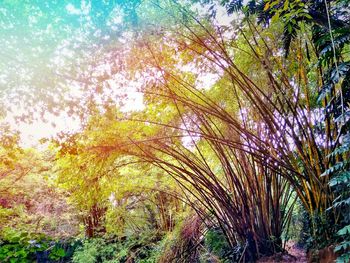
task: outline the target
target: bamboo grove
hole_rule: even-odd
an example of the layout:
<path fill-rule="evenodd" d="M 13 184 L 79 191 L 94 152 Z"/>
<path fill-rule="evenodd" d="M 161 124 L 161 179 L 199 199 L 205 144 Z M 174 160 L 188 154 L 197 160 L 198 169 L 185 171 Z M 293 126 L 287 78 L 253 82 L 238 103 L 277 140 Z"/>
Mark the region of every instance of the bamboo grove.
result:
<path fill-rule="evenodd" d="M 176 28 L 163 34 L 156 30 L 154 38 L 142 38 L 134 47 L 146 55 L 142 69 L 158 72 L 158 77 L 145 85 L 142 92 L 153 101 L 164 101 L 172 107 L 174 119 L 168 123 L 147 118 L 123 120 L 134 122 L 143 122 L 163 128 L 160 133 L 144 140 L 130 139 L 135 148 L 132 153 L 143 161 L 152 163 L 173 177 L 192 198 L 191 205 L 201 216 L 204 222 L 220 226 L 232 247 L 245 243 L 251 253 L 245 260 L 252 260 L 262 255 L 269 255 L 283 249 L 281 238 L 283 231 L 287 229 L 295 200 L 300 200 L 309 214 L 313 236 L 321 224 L 337 224 L 341 217 L 340 210 L 328 210 L 335 198 L 329 186 L 330 173 L 326 172 L 337 164 L 337 158 L 328 158 L 339 143 L 339 138 L 346 133 L 343 123 L 339 123 L 333 114 L 327 114 L 316 102 L 320 93 L 320 84 L 324 81 L 319 68 L 310 68 L 304 57 L 311 56 L 316 62 L 318 54 L 310 54 L 304 50 L 300 39 L 289 56 L 297 57 L 294 65 L 282 56 L 275 56 L 281 48 L 272 42 L 277 40 L 265 33 L 252 18 L 248 18 L 233 32 L 226 28 L 216 27 L 202 21 L 175 4 L 174 10 L 186 17 L 181 22 L 182 31 Z M 208 92 L 195 84 L 188 76 L 182 76 L 179 69 L 172 65 L 175 61 L 164 61 L 164 56 L 177 53 L 179 49 L 197 63 L 222 76 L 225 97 L 221 103 Z M 247 57 L 252 60 L 259 75 L 240 68 L 233 55 L 243 46 Z M 322 106 L 327 105 L 329 100 L 334 101 L 340 87 L 336 85 L 331 93 L 318 101 Z M 322 234 L 322 239 L 329 239 L 335 229 L 329 228 Z M 190 147 L 184 146 L 182 138 L 190 139 Z M 156 38 L 163 39 L 158 48 Z M 176 14 L 161 10 L 176 18 Z M 305 29 L 304 36 L 311 34 Z M 231 36 L 237 34 L 238 38 Z"/>
<path fill-rule="evenodd" d="M 64 7 L 70 14 L 80 16 L 78 34 L 62 41 L 62 59 L 45 68 L 53 78 L 38 78 L 38 95 L 43 96 L 38 115 L 68 111 L 67 116 L 75 115 L 82 125 L 79 130 L 63 132 L 50 139 L 46 162 L 51 163 L 40 171 L 52 173 L 44 176 L 50 184 L 66 194 L 71 205 L 77 210 L 75 218 L 83 227 L 84 238 L 91 239 L 113 232 L 119 242 L 125 242 L 127 234 L 140 235 L 146 228 L 157 233 L 148 242 L 159 242 L 168 233 L 178 233 L 178 240 L 164 249 L 156 262 L 200 262 L 206 238 L 212 229 L 223 234 L 229 252 L 225 262 L 255 262 L 261 258 L 286 253 L 286 246 L 296 213 L 302 213 L 306 243 L 309 250 L 332 249 L 332 256 L 338 257 L 338 262 L 348 262 L 350 255 L 349 138 L 350 88 L 350 23 L 349 2 L 345 0 L 317 1 L 289 0 L 239 1 L 235 0 L 215 1 L 134 0 L 130 1 L 112 1 L 99 5 L 83 1 L 79 12 L 70 3 Z M 37 159 L 44 158 L 22 150 L 12 141 L 11 147 L 4 146 L 0 157 L 6 161 L 1 168 L 1 178 L 15 173 L 11 167 L 30 167 L 23 156 L 32 155 Z M 122 110 L 132 87 L 143 101 L 141 105 L 132 105 L 130 110 Z M 58 89 L 59 95 L 53 95 L 41 88 L 49 82 Z M 135 262 L 122 248 L 117 262 Z M 25 160 L 24 165 L 7 164 L 10 158 Z M 102 27 L 102 13 L 108 13 L 107 28 Z M 22 104 L 32 100 L 32 94 L 18 92 L 29 99 Z M 87 15 L 94 7 L 98 11 L 92 18 Z M 129 246 L 136 251 L 142 246 L 138 243 Z M 35 73 L 27 73 L 28 80 Z M 65 61 L 74 57 L 74 63 Z M 70 29 L 62 35 L 76 31 Z"/>

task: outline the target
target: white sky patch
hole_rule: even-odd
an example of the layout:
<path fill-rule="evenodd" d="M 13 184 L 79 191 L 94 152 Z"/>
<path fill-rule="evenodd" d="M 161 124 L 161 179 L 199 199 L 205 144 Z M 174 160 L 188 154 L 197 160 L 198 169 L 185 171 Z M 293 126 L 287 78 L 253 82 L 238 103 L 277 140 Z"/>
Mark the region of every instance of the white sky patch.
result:
<path fill-rule="evenodd" d="M 209 70 L 204 71 L 197 67 L 195 63 L 188 63 L 185 65 L 179 64 L 178 67 L 181 71 L 186 72 L 190 72 L 196 74 L 197 76 L 195 83 L 195 86 L 201 89 L 209 90 L 221 77 L 222 73 L 223 75 L 223 70 L 217 67 L 214 71 L 213 69 L 212 72 L 208 71 Z"/>
<path fill-rule="evenodd" d="M 67 3 L 66 9 L 69 14 L 75 15 L 79 15 L 81 14 L 81 10 L 75 7 L 73 4 L 69 3 L 68 5 Z"/>
<path fill-rule="evenodd" d="M 140 111 L 144 109 L 145 105 L 143 99 L 143 93 L 139 91 L 144 82 L 140 79 L 139 81 L 131 81 L 127 79 L 121 74 L 115 74 L 112 79 L 108 80 L 108 84 L 110 88 L 110 92 L 116 97 L 116 101 L 121 95 L 126 95 L 125 99 L 123 99 L 123 105 L 120 109 L 125 112 L 132 111 Z"/>
<path fill-rule="evenodd" d="M 216 21 L 220 26 L 230 26 L 232 23 L 237 17 L 237 15 L 236 14 L 228 15 L 226 10 L 225 8 L 221 6 L 217 6 Z"/>
<path fill-rule="evenodd" d="M 200 136 L 199 132 L 201 132 L 197 129 L 196 125 L 193 125 L 193 120 L 187 117 L 184 118 L 185 123 L 182 123 L 180 127 L 182 129 L 189 130 L 187 131 L 183 131 L 183 136 L 181 140 L 182 141 L 182 145 L 186 148 L 192 150 L 195 148 L 195 144 L 200 140 Z M 191 132 L 192 129 L 195 132 Z"/>
<path fill-rule="evenodd" d="M 221 77 L 217 74 L 211 73 L 206 73 L 204 74 L 200 74 L 197 79 L 195 85 L 196 83 L 196 86 L 207 90 L 211 88 L 220 78 Z"/>
<path fill-rule="evenodd" d="M 45 117 L 51 121 L 45 122 L 41 120 L 37 120 L 32 123 L 16 122 L 14 118 L 22 112 L 12 112 L 7 115 L 4 121 L 10 124 L 11 128 L 20 132 L 20 136 L 21 138 L 20 142 L 22 147 L 37 147 L 40 145 L 39 140 L 43 138 L 49 138 L 54 136 L 58 133 L 64 131 L 75 132 L 80 130 L 81 126 L 80 121 L 68 116 L 66 113 L 63 113 L 59 116 L 55 116 L 47 113 Z"/>
<path fill-rule="evenodd" d="M 79 8 L 75 7 L 74 5 L 70 3 L 66 5 L 66 9 L 69 14 L 76 15 L 88 15 L 91 9 L 91 3 L 83 0 L 81 3 L 81 7 Z"/>
<path fill-rule="evenodd" d="M 238 19 L 240 17 L 238 13 L 228 14 L 226 8 L 218 3 L 215 3 L 215 8 L 216 12 L 215 21 L 217 26 L 230 26 L 234 20 Z M 191 5 L 191 9 L 195 12 L 199 14 L 201 16 L 206 16 L 209 12 L 209 5 L 205 5 L 198 3 L 196 3 Z M 250 0 L 244 0 L 242 5 L 246 5 L 249 1 Z"/>
<path fill-rule="evenodd" d="M 128 92 L 127 96 L 128 96 L 126 101 L 121 110 L 125 112 L 134 111 L 140 111 L 144 109 L 145 107 L 145 105 L 143 99 L 143 94 L 140 92 L 134 91 L 132 92 Z"/>
<path fill-rule="evenodd" d="M 188 135 L 183 137 L 182 138 L 182 143 L 185 148 L 192 150 L 195 148 L 195 143 L 196 143 L 200 140 L 200 136 L 192 135 L 193 136 L 189 135 Z"/>
<path fill-rule="evenodd" d="M 115 8 L 114 8 L 110 15 L 110 16 L 107 22 L 107 26 L 112 27 L 112 29 L 116 26 L 121 24 L 123 21 L 124 14 L 121 8 L 119 6 Z"/>

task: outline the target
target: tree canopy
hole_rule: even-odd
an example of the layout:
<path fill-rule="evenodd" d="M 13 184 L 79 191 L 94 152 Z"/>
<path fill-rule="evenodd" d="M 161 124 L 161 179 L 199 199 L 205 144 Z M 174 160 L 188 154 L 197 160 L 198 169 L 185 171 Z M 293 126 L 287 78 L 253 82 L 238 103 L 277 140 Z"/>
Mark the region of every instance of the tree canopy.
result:
<path fill-rule="evenodd" d="M 1 112 L 0 149 L 0 261 L 9 262 L 161 262 L 254 262 L 279 256 L 294 258 L 290 244 L 298 243 L 311 262 L 322 262 L 323 257 L 340 262 L 348 262 L 350 257 L 350 186 L 349 159 L 350 67 L 349 45 L 350 41 L 349 2 L 345 0 L 304 1 L 300 0 L 228 1 L 205 0 L 195 1 L 150 0 L 66 1 L 1 1 L 0 6 L 0 39 L 5 48 L 0 53 Z M 25 139 L 23 124 L 33 128 L 32 138 L 42 133 L 46 135 L 39 141 Z"/>

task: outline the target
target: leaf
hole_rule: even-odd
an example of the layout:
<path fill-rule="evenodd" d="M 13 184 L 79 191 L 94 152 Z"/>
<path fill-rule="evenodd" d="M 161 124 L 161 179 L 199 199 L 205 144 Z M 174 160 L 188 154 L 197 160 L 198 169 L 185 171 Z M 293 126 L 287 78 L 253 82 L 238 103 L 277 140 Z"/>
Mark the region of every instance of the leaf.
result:
<path fill-rule="evenodd" d="M 308 13 L 305 13 L 304 16 L 306 18 L 312 20 L 311 14 L 310 16 Z"/>
<path fill-rule="evenodd" d="M 337 235 L 341 236 L 350 235 L 350 225 L 347 225 L 341 229 L 337 232 Z"/>
<path fill-rule="evenodd" d="M 272 16 L 271 21 L 271 23 L 277 23 L 278 22 L 280 17 L 279 13 L 276 13 L 276 14 Z"/>
<path fill-rule="evenodd" d="M 345 164 L 343 162 L 339 162 L 337 163 L 333 166 L 328 169 L 323 173 L 322 172 L 321 176 L 326 176 L 331 174 L 343 168 Z"/>
<path fill-rule="evenodd" d="M 242 9 L 243 5 L 243 1 L 241 0 L 231 0 L 231 2 L 227 5 L 226 10 L 227 8 L 227 13 L 230 14 L 231 14 L 238 11 Z"/>
<path fill-rule="evenodd" d="M 341 174 L 343 175 L 335 177 L 330 180 L 329 185 L 332 187 L 336 186 L 340 184 L 342 184 L 349 183 L 350 181 L 350 172 L 347 172 L 343 173 Z"/>
<path fill-rule="evenodd" d="M 335 252 L 339 252 L 343 250 L 346 251 L 349 247 L 350 249 L 350 241 L 345 241 L 336 246 L 334 250 Z"/>
<path fill-rule="evenodd" d="M 268 10 L 270 6 L 270 2 L 267 2 L 265 5 L 263 10 L 266 11 Z"/>
<path fill-rule="evenodd" d="M 348 263 L 350 260 L 350 253 L 346 253 L 340 256 L 336 259 L 336 263 Z"/>

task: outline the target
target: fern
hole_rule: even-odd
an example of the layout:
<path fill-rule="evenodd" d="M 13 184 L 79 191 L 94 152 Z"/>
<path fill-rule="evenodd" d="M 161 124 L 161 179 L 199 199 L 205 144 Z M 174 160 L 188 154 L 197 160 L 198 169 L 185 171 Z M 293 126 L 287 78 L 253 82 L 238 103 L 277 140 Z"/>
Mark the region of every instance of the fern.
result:
<path fill-rule="evenodd" d="M 350 36 L 349 31 L 345 31 L 343 35 L 341 35 L 334 39 L 334 46 L 336 49 L 337 50 L 342 49 L 342 47 L 346 44 L 350 43 Z M 332 55 L 333 50 L 333 46 L 330 40 L 327 43 L 320 52 L 320 56 L 325 56 L 328 52 L 328 55 Z M 336 31 L 335 32 L 336 34 Z"/>
<path fill-rule="evenodd" d="M 334 150 L 330 157 L 339 157 L 342 161 L 337 163 L 337 164 L 326 171 L 325 174 L 331 175 L 331 178 L 329 182 L 329 185 L 336 197 L 330 209 L 335 209 L 341 211 L 342 219 L 340 223 L 340 228 L 336 234 L 339 241 L 338 245 L 335 247 L 335 251 L 339 256 L 336 262 L 339 263 L 343 263 L 349 262 L 350 258 L 350 167 L 348 159 L 349 159 L 350 143 L 350 134 L 348 133 L 342 137 L 341 145 Z M 343 124 L 345 125 L 349 124 L 350 120 L 347 120 L 348 123 Z M 343 114 L 347 114 L 349 110 Z"/>

